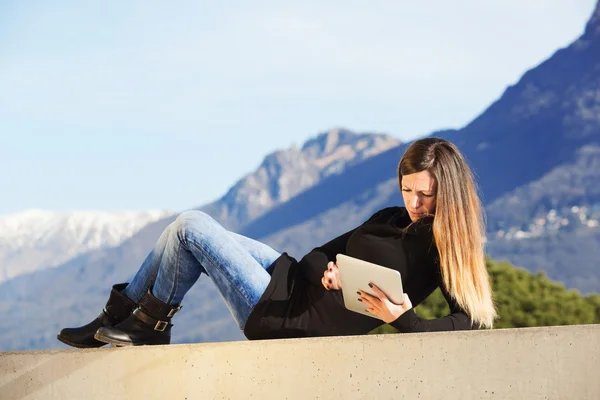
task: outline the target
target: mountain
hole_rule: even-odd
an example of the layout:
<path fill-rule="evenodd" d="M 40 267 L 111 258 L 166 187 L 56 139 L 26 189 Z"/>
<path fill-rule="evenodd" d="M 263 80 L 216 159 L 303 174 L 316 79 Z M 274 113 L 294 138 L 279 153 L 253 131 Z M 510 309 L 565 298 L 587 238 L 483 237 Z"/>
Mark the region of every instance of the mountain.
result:
<path fill-rule="evenodd" d="M 596 8 L 581 37 L 569 46 L 559 50 L 543 63 L 526 72 L 516 84 L 507 88 L 501 97 L 464 128 L 435 132 L 430 135 L 450 139 L 463 151 L 474 170 L 488 215 L 488 252 L 493 258 L 504 259 L 533 271 L 546 271 L 550 278 L 560 280 L 568 286 L 585 292 L 600 291 L 597 262 L 600 257 L 598 226 L 600 222 L 600 158 L 600 2 Z M 396 165 L 408 143 L 381 154 L 345 171 L 344 175 L 329 178 L 316 187 L 303 193 L 244 227 L 240 233 L 253 237 L 265 237 L 298 255 L 308 251 L 313 244 L 311 238 L 326 239 L 355 226 L 378 207 L 390 204 L 401 204 L 401 197 L 396 191 Z M 336 219 L 341 214 L 345 216 L 342 220 Z"/>
<path fill-rule="evenodd" d="M 221 198 L 215 202 L 199 208 L 217 219 L 222 225 L 231 230 L 237 230 L 279 204 L 285 203 L 295 196 L 318 183 L 326 177 L 343 173 L 345 169 L 399 145 L 399 140 L 390 136 L 365 133 L 358 134 L 345 129 L 333 129 L 309 140 L 300 149 L 296 146 L 269 154 L 257 169 L 240 180 Z"/>
<path fill-rule="evenodd" d="M 546 61 L 529 71 L 468 125 L 461 129 L 435 132 L 431 136 L 445 137 L 457 144 L 464 153 L 476 173 L 486 208 L 489 212 L 488 252 L 495 258 L 505 258 L 532 271 L 545 270 L 553 280 L 558 272 L 568 287 L 576 287 L 583 291 L 599 291 L 597 261 L 600 257 L 600 241 L 593 213 L 598 202 L 595 176 L 596 154 L 600 139 L 600 2 L 582 36 L 571 45 L 558 51 Z M 229 227 L 238 226 L 237 231 L 270 244 L 276 249 L 300 256 L 311 248 L 357 225 L 378 209 L 401 201 L 396 174 L 397 162 L 409 144 L 402 144 L 356 163 L 346 162 L 342 171 L 325 175 L 292 196 L 293 184 L 286 186 L 280 167 L 285 157 L 260 166 L 265 168 L 259 190 L 252 186 L 253 174 L 248 176 L 222 205 L 216 208 L 203 208 Z M 58 268 L 18 277 L 0 286 L 0 313 L 3 317 L 3 328 L 0 332 L 0 345 L 4 349 L 61 347 L 54 337 L 61 327 L 84 323 L 94 317 L 104 303 L 111 284 L 122 281 L 135 271 L 171 218 L 149 225 L 118 247 L 91 252 L 71 260 Z M 174 342 L 234 340 L 242 337 L 209 279 L 202 279 L 186 296 L 183 311 L 175 317 Z M 248 187 L 249 193 L 266 193 L 252 198 L 253 207 L 245 205 L 242 188 Z M 578 219 L 579 224 L 556 225 L 556 220 Z M 544 229 L 532 227 L 544 217 Z"/>
<path fill-rule="evenodd" d="M 135 234 L 144 226 L 172 214 L 166 211 L 120 212 L 53 212 L 38 210 L 28 210 L 22 212 L 0 216 L 0 282 L 27 273 L 41 269 L 55 267 L 78 255 L 97 249 L 117 246 Z"/>
<path fill-rule="evenodd" d="M 552 169 L 540 179 L 521 186 L 499 198 L 487 207 L 488 218 L 493 221 L 493 225 L 488 225 L 491 232 L 500 233 L 516 229 L 530 231 L 534 235 L 548 232 L 551 228 L 551 219 L 561 220 L 561 224 L 558 228 L 564 226 L 571 230 L 578 224 L 592 228 L 596 227 L 594 221 L 600 217 L 598 207 L 600 203 L 600 146 L 593 144 L 585 145 L 578 149 L 573 160 L 558 166 Z M 569 214 L 577 217 L 569 224 L 562 225 L 562 218 L 569 218 Z M 541 225 L 544 229 L 535 231 L 534 227 Z"/>
<path fill-rule="evenodd" d="M 165 227 L 174 220 L 176 216 L 169 216 L 148 225 L 117 247 L 100 249 L 75 257 L 57 268 L 17 277 L 4 284 L 0 284 L 0 314 L 6 319 L 0 334 L 0 349 L 11 349 L 61 347 L 55 339 L 56 331 L 67 325 L 75 325 L 88 318 L 91 311 L 103 305 L 111 285 L 115 282 L 125 280 L 134 273 Z M 302 190 L 315 185 L 324 177 L 340 174 L 347 168 L 398 144 L 398 140 L 385 135 L 359 134 L 341 129 L 334 129 L 309 140 L 299 150 L 296 146 L 267 155 L 257 170 L 241 179 L 220 200 L 199 209 L 209 212 L 226 227 L 238 226 L 252 221 L 252 216 L 257 215 L 285 201 Z M 186 304 L 196 304 L 176 322 L 187 328 L 176 333 L 174 341 L 181 342 L 235 340 L 243 338 L 211 283 L 205 277 L 186 295 Z M 23 326 L 27 326 L 28 335 L 20 335 Z M 27 320 L 27 315 L 35 316 L 35 320 Z M 297 175 L 306 177 L 294 180 Z"/>
<path fill-rule="evenodd" d="M 328 176 L 342 173 L 346 168 L 398 145 L 399 141 L 391 136 L 352 132 L 346 129 L 336 128 L 308 140 L 300 149 L 296 146 L 267 155 L 260 166 L 254 171 L 241 179 L 219 200 L 200 208 L 216 218 L 227 228 L 237 230 L 273 207 L 285 202 Z M 100 248 L 117 246 L 140 230 L 143 226 L 171 216 L 172 212 L 162 211 L 130 212 L 111 213 L 107 212 L 50 212 L 38 210 L 30 210 L 0 217 L 0 282 L 40 269 L 56 267 L 79 255 Z"/>

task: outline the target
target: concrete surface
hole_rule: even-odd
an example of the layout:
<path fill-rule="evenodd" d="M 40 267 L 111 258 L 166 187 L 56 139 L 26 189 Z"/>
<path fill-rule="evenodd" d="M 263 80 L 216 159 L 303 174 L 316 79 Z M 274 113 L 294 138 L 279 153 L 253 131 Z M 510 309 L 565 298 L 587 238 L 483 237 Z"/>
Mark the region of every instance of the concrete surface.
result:
<path fill-rule="evenodd" d="M 126 348 L 113 348 L 86 350 L 65 350 L 0 353 L 0 399 L 169 399 L 412 399 L 600 399 L 600 325 L 572 326 L 484 331 L 342 337 Z"/>

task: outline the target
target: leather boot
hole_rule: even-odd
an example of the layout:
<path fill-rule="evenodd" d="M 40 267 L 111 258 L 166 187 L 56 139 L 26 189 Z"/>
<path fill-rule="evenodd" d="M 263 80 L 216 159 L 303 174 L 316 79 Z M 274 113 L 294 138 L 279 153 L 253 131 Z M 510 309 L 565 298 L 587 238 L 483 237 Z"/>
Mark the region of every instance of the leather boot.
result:
<path fill-rule="evenodd" d="M 116 346 L 161 345 L 170 344 L 170 332 L 173 325 L 170 323 L 171 319 L 182 307 L 178 305 L 169 305 L 157 299 L 149 290 L 140 301 L 138 306 L 129 317 L 122 322 L 112 327 L 107 326 L 99 328 L 95 335 L 96 339 L 102 342 L 112 344 Z"/>
<path fill-rule="evenodd" d="M 103 326 L 113 326 L 125 320 L 133 311 L 136 307 L 135 303 L 120 292 L 129 284 L 127 283 L 121 283 L 113 286 L 106 304 L 103 310 L 96 319 L 86 325 L 76 328 L 63 328 L 57 336 L 58 340 L 68 345 L 79 348 L 92 348 L 104 346 L 106 343 L 93 339 L 97 329 Z"/>

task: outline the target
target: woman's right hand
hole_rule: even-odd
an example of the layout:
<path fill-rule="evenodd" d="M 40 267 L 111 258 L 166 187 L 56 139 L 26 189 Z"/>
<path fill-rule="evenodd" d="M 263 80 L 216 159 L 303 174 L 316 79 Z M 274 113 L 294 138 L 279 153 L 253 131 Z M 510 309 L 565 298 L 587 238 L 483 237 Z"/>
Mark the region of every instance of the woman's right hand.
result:
<path fill-rule="evenodd" d="M 339 274 L 339 270 L 337 266 L 334 262 L 330 262 L 327 264 L 327 268 L 321 281 L 323 285 L 326 290 L 341 290 L 342 284 Z"/>

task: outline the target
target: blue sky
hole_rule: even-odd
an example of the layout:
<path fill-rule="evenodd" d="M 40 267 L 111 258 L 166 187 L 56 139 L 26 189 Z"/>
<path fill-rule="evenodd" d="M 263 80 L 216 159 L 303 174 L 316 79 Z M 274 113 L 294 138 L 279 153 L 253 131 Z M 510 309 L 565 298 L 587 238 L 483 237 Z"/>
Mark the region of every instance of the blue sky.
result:
<path fill-rule="evenodd" d="M 2 1 L 0 10 L 0 215 L 32 208 L 51 210 L 103 210 L 184 209 L 200 205 L 220 197 L 235 181 L 258 166 L 265 154 L 303 141 L 333 127 L 390 134 L 406 141 L 438 129 L 464 126 L 528 70 L 581 34 L 597 0 L 413 1 L 314 1 L 292 2 L 260 1 L 117 1 Z"/>

